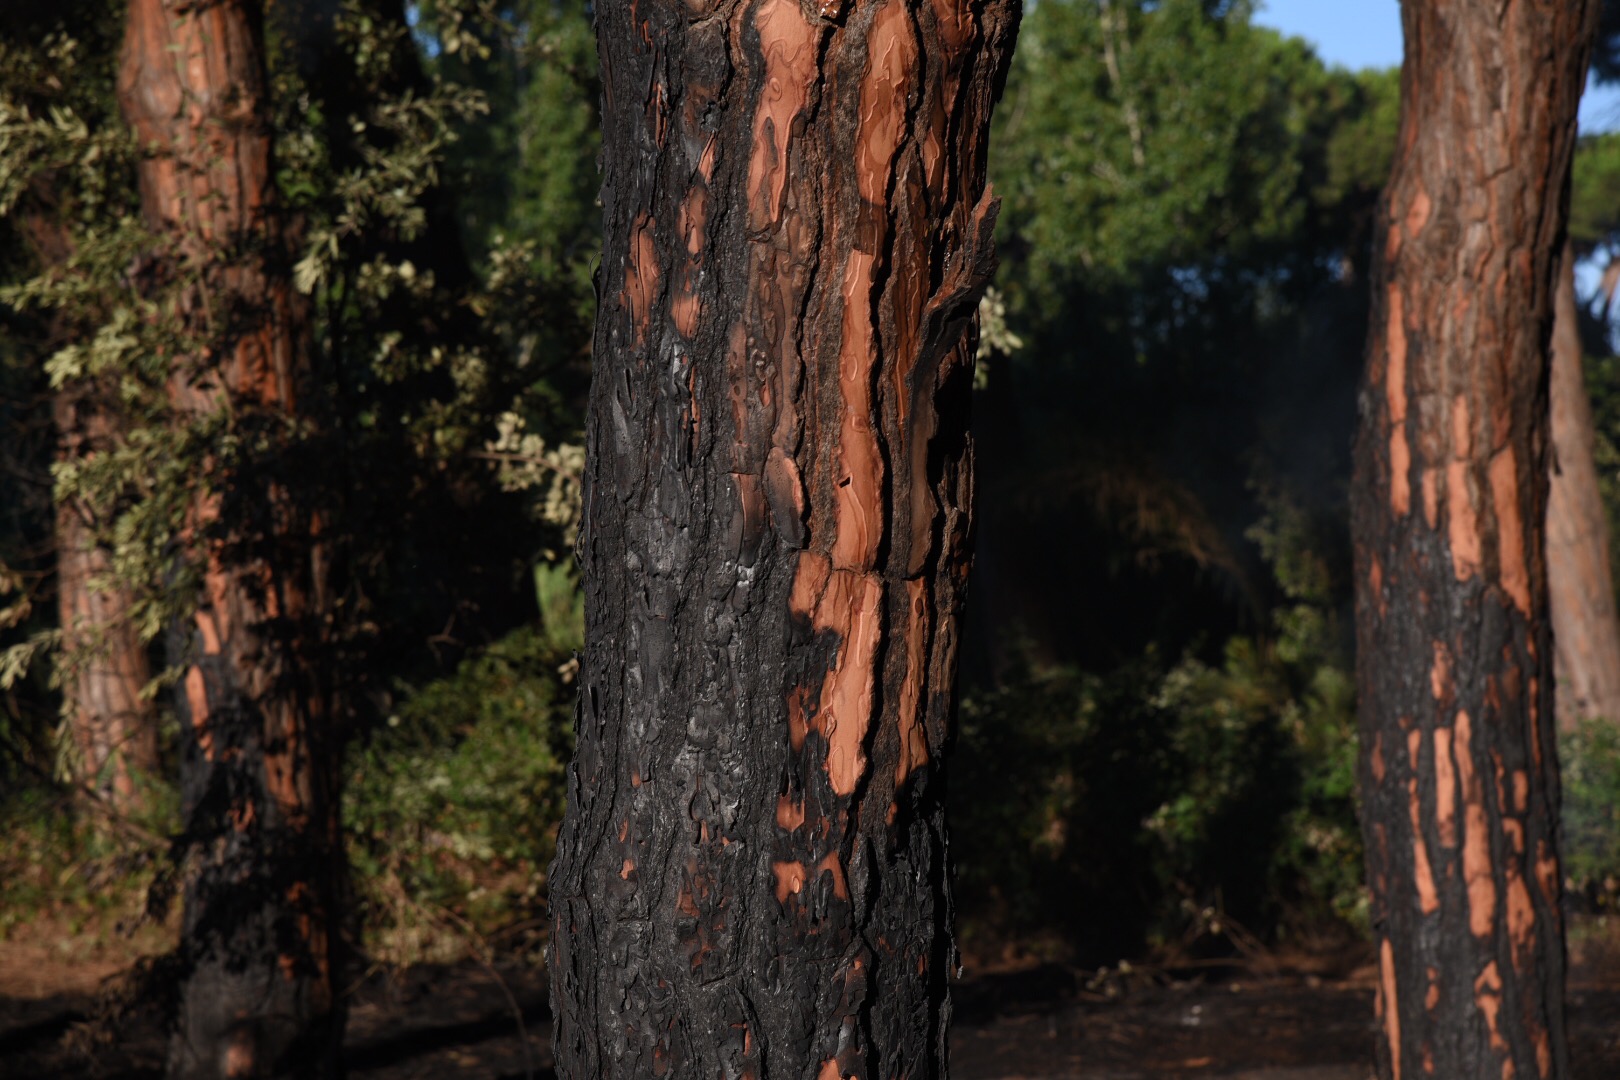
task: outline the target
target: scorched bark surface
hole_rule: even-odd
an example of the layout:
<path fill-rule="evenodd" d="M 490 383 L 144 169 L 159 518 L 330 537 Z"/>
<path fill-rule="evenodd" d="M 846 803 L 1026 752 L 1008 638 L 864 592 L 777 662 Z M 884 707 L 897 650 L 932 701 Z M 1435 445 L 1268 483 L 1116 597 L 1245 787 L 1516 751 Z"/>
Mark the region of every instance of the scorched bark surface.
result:
<path fill-rule="evenodd" d="M 583 559 L 587 629 L 578 748 L 551 890 L 557 1069 L 563 1077 L 927 1077 L 943 1073 L 951 948 L 939 760 L 948 736 L 969 539 L 973 455 L 967 429 L 977 301 L 991 271 L 995 203 L 985 181 L 986 135 L 1019 17 L 1016 2 L 942 0 L 742 0 L 609 0 L 596 9 L 604 85 L 604 247 L 589 424 Z"/>
<path fill-rule="evenodd" d="M 1544 529 L 1548 492 L 1548 348 L 1578 106 L 1597 3 L 1580 0 L 1512 0 L 1486 5 L 1404 0 L 1405 58 L 1399 145 L 1384 204 L 1353 493 L 1364 829 L 1373 918 L 1380 959 L 1380 1077 L 1566 1077 L 1568 1064 L 1563 1014 L 1564 963 L 1557 842 L 1558 785 Z"/>

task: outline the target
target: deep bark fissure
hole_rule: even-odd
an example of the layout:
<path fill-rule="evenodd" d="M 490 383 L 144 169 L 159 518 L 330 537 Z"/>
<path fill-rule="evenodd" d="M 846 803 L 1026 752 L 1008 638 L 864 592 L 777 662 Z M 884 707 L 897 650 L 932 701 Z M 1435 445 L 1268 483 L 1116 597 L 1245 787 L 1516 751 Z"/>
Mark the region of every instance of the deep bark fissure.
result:
<path fill-rule="evenodd" d="M 579 743 L 551 886 L 558 1066 L 562 1075 L 931 1076 L 943 1071 L 949 926 L 937 761 L 948 735 L 956 641 L 967 563 L 971 452 L 965 429 L 973 306 L 991 268 L 984 142 L 1017 17 L 1015 7 L 930 0 L 808 7 L 791 0 L 656 5 L 640 0 L 598 9 L 604 88 L 606 237 L 587 448 L 586 522 L 582 539 L 588 644 L 583 664 Z"/>
<path fill-rule="evenodd" d="M 315 420 L 306 304 L 291 287 L 289 234 L 276 205 L 263 45 L 263 9 L 253 0 L 130 0 L 119 78 L 119 102 L 143 149 L 139 172 L 143 218 L 164 245 L 149 279 L 175 307 L 185 339 L 172 358 L 166 393 L 176 426 L 226 424 L 233 438 L 205 461 L 180 540 L 196 557 L 201 583 L 195 613 L 170 629 L 171 662 L 183 669 L 176 707 L 181 721 L 184 884 L 183 967 L 179 1027 L 170 1049 L 169 1076 L 322 1077 L 337 1073 L 343 1013 L 337 980 L 342 853 L 337 814 L 337 749 L 319 657 L 326 568 L 317 470 L 306 439 Z"/>
<path fill-rule="evenodd" d="M 1563 948 L 1557 844 L 1558 786 L 1544 528 L 1548 486 L 1548 348 L 1578 106 L 1596 4 L 1512 2 L 1499 9 L 1405 0 L 1401 127 L 1394 170 L 1384 198 L 1352 501 L 1355 546 L 1363 817 L 1373 921 L 1379 952 L 1380 1076 L 1567 1076 L 1563 1012 Z"/>

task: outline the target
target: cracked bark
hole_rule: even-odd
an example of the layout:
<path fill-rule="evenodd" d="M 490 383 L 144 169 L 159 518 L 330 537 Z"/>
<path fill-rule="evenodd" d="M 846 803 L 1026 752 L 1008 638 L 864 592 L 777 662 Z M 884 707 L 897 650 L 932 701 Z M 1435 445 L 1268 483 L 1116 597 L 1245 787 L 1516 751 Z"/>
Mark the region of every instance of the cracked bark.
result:
<path fill-rule="evenodd" d="M 1404 0 L 1405 57 L 1400 135 L 1393 173 L 1384 197 L 1352 500 L 1355 552 L 1364 829 L 1373 920 L 1380 956 L 1378 1069 L 1380 1077 L 1566 1077 L 1569 1067 L 1563 1015 L 1564 962 L 1557 841 L 1558 778 L 1544 524 L 1548 494 L 1548 346 L 1567 209 L 1569 166 L 1597 3 L 1532 0 L 1466 5 Z"/>
<path fill-rule="evenodd" d="M 555 1048 L 560 1076 L 923 1077 L 943 1075 L 951 946 L 940 762 L 951 724 L 958 630 L 968 566 L 973 451 L 967 428 L 977 300 L 992 271 L 995 206 L 985 178 L 986 137 L 1019 17 L 1016 2 L 788 0 L 609 0 L 596 13 L 604 80 L 604 246 L 589 423 L 583 557 L 588 641 L 569 805 L 550 879 Z"/>
<path fill-rule="evenodd" d="M 168 1060 L 171 1078 L 335 1076 L 343 1014 L 335 980 L 342 859 L 336 807 L 336 748 L 317 660 L 324 576 L 314 461 L 299 457 L 315 417 L 308 400 L 311 378 L 305 311 L 288 275 L 289 236 L 275 203 L 260 6 L 252 0 L 130 0 L 118 87 L 121 108 L 146 151 L 139 170 L 143 217 L 167 245 L 140 279 L 160 284 L 199 344 L 192 354 L 173 356 L 167 394 L 180 422 L 225 416 L 239 451 L 225 476 L 200 481 L 186 529 L 202 556 L 203 587 L 195 615 L 172 631 L 171 655 L 184 670 L 177 706 L 181 721 L 185 868 L 181 1015 Z"/>

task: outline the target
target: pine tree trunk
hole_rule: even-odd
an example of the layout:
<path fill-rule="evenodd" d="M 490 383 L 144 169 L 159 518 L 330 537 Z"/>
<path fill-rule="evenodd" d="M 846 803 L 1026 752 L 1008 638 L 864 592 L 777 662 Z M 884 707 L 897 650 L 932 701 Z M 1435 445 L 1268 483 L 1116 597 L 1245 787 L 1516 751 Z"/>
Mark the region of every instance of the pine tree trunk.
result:
<path fill-rule="evenodd" d="M 1373 920 L 1381 957 L 1379 1071 L 1380 1077 L 1567 1077 L 1564 1019 L 1554 689 L 1544 539 L 1548 486 L 1548 352 L 1579 101 L 1597 6 L 1595 0 L 1518 0 L 1502 5 L 1403 0 L 1406 43 L 1400 140 L 1385 200 L 1353 492 L 1364 825 Z"/>
<path fill-rule="evenodd" d="M 1593 418 L 1584 380 L 1575 292 L 1573 251 L 1566 246 L 1556 294 L 1551 373 L 1551 428 L 1554 452 L 1547 520 L 1547 559 L 1551 617 L 1556 648 L 1557 708 L 1559 728 L 1569 730 L 1584 718 L 1602 718 L 1620 724 L 1620 621 L 1617 617 L 1609 549 L 1608 526 L 1596 469 Z"/>
<path fill-rule="evenodd" d="M 187 966 L 179 1029 L 171 1048 L 170 1077 L 318 1077 L 336 1075 L 343 1014 L 336 981 L 337 901 L 343 873 L 336 801 L 337 751 L 317 661 L 324 565 L 318 530 L 313 461 L 298 457 L 313 416 L 307 400 L 311 374 L 305 314 L 288 276 L 288 238 L 275 204 L 260 5 L 252 0 L 130 0 L 119 82 L 120 105 L 147 151 L 139 173 L 144 218 L 171 246 L 145 276 L 168 285 L 195 348 L 174 358 L 168 396 L 178 424 L 221 419 L 231 431 L 194 500 L 187 531 L 200 554 L 202 586 L 195 615 L 174 633 L 173 650 L 184 671 L 178 705 L 182 723 L 182 793 L 188 854 L 183 945 Z"/>
<path fill-rule="evenodd" d="M 587 628 L 578 747 L 550 890 L 556 1063 L 560 1077 L 929 1077 L 943 1074 L 952 950 L 940 765 L 951 723 L 959 623 L 968 565 L 972 448 L 967 429 L 977 300 L 990 274 L 996 205 L 984 178 L 988 123 L 1014 37 L 1019 8 L 1006 0 L 974 8 L 948 0 L 669 2 L 608 0 L 596 9 L 604 86 L 604 246 L 589 421 L 583 558 Z"/>
<path fill-rule="evenodd" d="M 112 577 L 112 555 L 102 543 L 95 509 L 82 499 L 56 497 L 54 510 L 58 608 L 62 639 L 59 664 L 77 782 L 86 791 L 124 812 L 139 805 L 138 775 L 158 769 L 156 708 L 140 694 L 152 677 L 146 647 L 128 619 L 133 601 L 129 588 Z M 104 386 L 81 382 L 55 390 L 51 413 L 57 434 L 55 462 L 66 465 L 111 447 L 120 424 Z M 23 240 L 42 268 L 63 268 L 73 253 L 73 242 L 54 189 L 55 178 L 47 172 L 31 182 L 20 218 Z M 59 339 L 65 332 L 58 326 L 52 335 Z"/>
<path fill-rule="evenodd" d="M 68 723 L 76 753 L 75 770 L 81 787 L 124 813 L 140 805 L 139 776 L 155 774 L 158 764 L 156 709 L 139 695 L 152 677 L 146 647 L 130 622 L 130 591 L 112 580 L 112 554 L 96 541 L 93 510 L 78 499 L 58 500 L 55 510 L 59 616 L 63 633 L 61 666 Z"/>

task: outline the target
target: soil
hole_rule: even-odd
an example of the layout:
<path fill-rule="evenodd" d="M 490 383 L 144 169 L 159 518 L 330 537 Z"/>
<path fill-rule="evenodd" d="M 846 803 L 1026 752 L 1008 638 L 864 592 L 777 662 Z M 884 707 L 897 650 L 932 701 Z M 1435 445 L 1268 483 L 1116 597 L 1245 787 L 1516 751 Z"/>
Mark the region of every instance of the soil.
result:
<path fill-rule="evenodd" d="M 1090 973 L 1048 963 L 970 974 L 956 987 L 951 1074 L 959 1080 L 1209 1078 L 1240 1080 L 1368 1080 L 1374 1033 L 1371 966 L 1271 957 L 1192 968 L 1129 968 Z M 346 1045 L 349 1074 L 357 1080 L 407 1080 L 446 1076 L 516 1080 L 550 1078 L 549 1027 L 543 973 L 529 966 L 490 967 L 465 962 L 372 973 L 355 988 Z M 10 1080 L 142 1080 L 159 1077 L 164 1046 L 160 1010 L 138 993 L 113 1031 L 97 1033 L 89 1021 L 109 986 L 119 985 L 118 966 L 111 958 L 16 935 L 0 945 L 0 1075 Z M 1620 1070 L 1620 955 L 1612 932 L 1573 936 L 1569 1015 L 1575 1080 L 1612 1080 Z"/>

